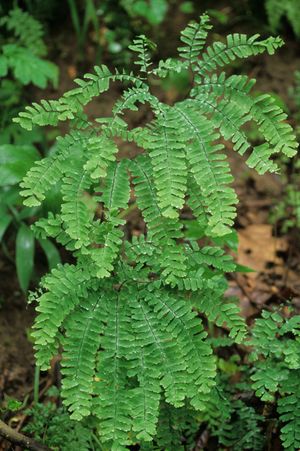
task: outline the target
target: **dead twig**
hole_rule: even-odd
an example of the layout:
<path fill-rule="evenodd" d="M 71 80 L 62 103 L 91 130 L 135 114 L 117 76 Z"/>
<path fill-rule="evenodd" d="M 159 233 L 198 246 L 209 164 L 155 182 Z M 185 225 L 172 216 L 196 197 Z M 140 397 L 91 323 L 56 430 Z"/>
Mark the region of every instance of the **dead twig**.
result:
<path fill-rule="evenodd" d="M 1 436 L 10 442 L 16 445 L 20 445 L 30 450 L 37 451 L 50 451 L 52 450 L 48 447 L 44 445 L 39 443 L 32 439 L 18 432 L 9 426 L 1 420 L 0 421 L 0 436 Z"/>

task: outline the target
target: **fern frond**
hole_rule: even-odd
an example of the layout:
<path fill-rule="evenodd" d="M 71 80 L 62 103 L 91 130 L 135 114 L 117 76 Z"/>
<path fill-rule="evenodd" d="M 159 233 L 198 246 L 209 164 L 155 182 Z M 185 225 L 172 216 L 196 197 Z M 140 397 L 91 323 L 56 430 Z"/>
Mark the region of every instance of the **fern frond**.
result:
<path fill-rule="evenodd" d="M 28 206 L 38 206 L 45 198 L 45 193 L 62 178 L 63 172 L 63 163 L 69 156 L 73 148 L 82 141 L 82 136 L 77 134 L 76 132 L 72 132 L 71 134 L 67 135 L 63 138 L 57 138 L 57 147 L 56 152 L 48 156 L 40 161 L 36 161 L 32 167 L 27 173 L 20 185 L 22 189 L 20 193 L 24 198 L 25 196 L 24 204 Z"/>
<path fill-rule="evenodd" d="M 235 216 L 235 205 L 237 202 L 237 198 L 233 189 L 227 185 L 233 180 L 228 163 L 224 159 L 224 155 L 218 152 L 223 146 L 211 144 L 219 137 L 214 131 L 212 123 L 207 120 L 204 116 L 199 115 L 199 111 L 194 106 L 192 102 L 184 102 L 175 106 L 175 107 L 189 132 L 189 136 L 192 137 L 191 143 L 187 145 L 186 154 L 189 168 L 204 198 L 204 202 L 209 213 L 208 225 L 214 234 L 227 234 Z"/>
<path fill-rule="evenodd" d="M 284 388 L 286 395 L 278 400 L 278 412 L 280 421 L 285 425 L 281 428 L 281 432 L 280 434 L 284 448 L 290 451 L 300 448 L 300 404 L 299 381 L 299 371 L 295 371 L 289 375 L 289 378 L 285 379 Z"/>
<path fill-rule="evenodd" d="M 130 161 L 129 167 L 134 177 L 133 182 L 138 205 L 142 213 L 147 226 L 149 239 L 162 244 L 173 243 L 170 240 L 182 237 L 180 226 L 177 222 L 163 216 L 162 211 L 158 203 L 156 191 L 153 185 L 153 173 L 150 159 L 145 155 L 136 158 Z"/>
<path fill-rule="evenodd" d="M 154 183 L 157 191 L 158 203 L 162 211 L 162 215 L 168 218 L 178 218 L 178 209 L 182 208 L 186 191 L 186 164 L 183 150 L 185 146 L 185 136 L 178 134 L 178 118 L 176 113 L 170 108 L 164 107 L 161 116 L 160 114 L 155 122 L 154 127 L 149 130 L 148 136 L 148 140 L 143 147 L 148 149 L 152 164 L 153 170 Z"/>
<path fill-rule="evenodd" d="M 265 138 L 270 144 L 274 148 L 273 153 L 278 152 L 283 152 L 286 156 L 291 157 L 295 155 L 298 144 L 295 138 L 292 127 L 288 123 L 284 122 L 287 116 L 276 103 L 274 98 L 267 94 L 265 94 L 257 97 L 254 101 L 251 111 L 252 118 L 257 122 L 259 129 Z"/>
<path fill-rule="evenodd" d="M 282 18 L 286 16 L 290 23 L 296 36 L 299 37 L 300 35 L 300 25 L 299 27 L 300 20 L 299 5 L 297 0 L 289 0 L 282 2 L 279 0 L 265 0 L 265 7 L 267 14 L 269 23 L 273 32 L 277 31 L 280 27 L 280 23 Z"/>
<path fill-rule="evenodd" d="M 206 94 L 200 96 L 195 99 L 195 102 L 202 113 L 208 114 L 215 127 L 219 130 L 224 139 L 233 143 L 233 149 L 242 155 L 251 145 L 247 138 L 245 132 L 241 129 L 244 124 L 249 121 L 250 117 L 249 115 L 245 114 L 244 107 L 231 104 L 230 99 L 222 98 L 219 102 L 210 95 Z"/>
<path fill-rule="evenodd" d="M 142 34 L 135 39 L 133 40 L 133 44 L 129 46 L 129 49 L 137 53 L 138 55 L 138 59 L 134 63 L 139 66 L 140 66 L 140 71 L 147 74 L 147 73 L 151 73 L 150 67 L 152 63 L 150 58 L 149 51 L 155 49 L 156 45 Z"/>
<path fill-rule="evenodd" d="M 263 95 L 253 98 L 249 94 L 255 82 L 242 75 L 234 75 L 226 78 L 224 71 L 218 76 L 214 74 L 212 77 L 206 77 L 201 85 L 200 85 L 192 92 L 197 98 L 201 99 L 204 94 L 211 97 L 213 95 L 216 99 L 223 96 L 236 112 L 236 116 L 244 117 L 244 120 L 248 121 L 252 120 L 257 124 L 259 130 L 270 145 L 269 154 L 281 152 L 290 157 L 294 155 L 298 146 L 292 128 L 285 120 L 287 116 L 276 103 L 274 98 L 269 95 Z M 234 140 L 235 144 L 233 149 L 243 154 L 251 144 L 245 142 Z M 275 164 L 269 161 L 270 169 L 275 169 Z M 258 155 L 261 151 L 261 148 L 255 148 Z M 224 139 L 229 139 L 223 132 Z M 269 170 L 266 164 L 265 171 Z M 246 163 L 253 164 L 251 160 Z M 268 161 L 268 154 L 265 159 Z"/>
<path fill-rule="evenodd" d="M 253 347 L 253 354 L 252 352 L 253 359 L 257 359 L 259 354 L 263 354 L 266 358 L 270 353 L 274 352 L 276 354 L 278 347 L 281 343 L 274 343 L 274 338 L 281 327 L 283 323 L 283 317 L 276 312 L 269 312 L 265 310 L 262 313 L 261 318 L 259 318 L 255 321 L 255 325 L 252 329 L 252 334 L 251 343 Z M 277 345 L 277 349 L 273 348 Z"/>
<path fill-rule="evenodd" d="M 212 27 L 208 14 L 202 14 L 200 18 L 199 22 L 190 22 L 187 26 L 181 33 L 181 41 L 186 45 L 178 48 L 179 56 L 187 60 L 189 64 L 193 67 L 197 61 L 201 51 L 206 43 L 207 36 L 209 31 Z"/>
<path fill-rule="evenodd" d="M 233 401 L 233 417 L 230 423 L 227 422 L 221 425 L 218 434 L 220 443 L 234 451 L 245 450 L 262 451 L 264 448 L 264 439 L 261 425 L 264 419 L 263 416 L 256 413 L 253 407 L 246 405 L 241 399 Z M 240 434 L 242 430 L 244 434 Z"/>
<path fill-rule="evenodd" d="M 277 164 L 270 159 L 274 152 L 274 149 L 270 148 L 268 144 L 264 142 L 264 144 L 254 147 L 253 151 L 249 157 L 246 161 L 247 165 L 251 168 L 253 168 L 261 175 L 268 171 L 271 172 L 275 172 L 279 169 Z"/>
<path fill-rule="evenodd" d="M 161 389 L 159 379 L 159 373 L 156 368 L 155 353 L 145 352 L 144 346 L 139 346 L 139 353 L 138 366 L 135 371 L 131 371 L 130 374 L 137 375 L 139 386 L 133 389 L 131 393 L 132 412 L 131 413 L 133 423 L 132 426 L 133 430 L 136 434 L 138 440 L 145 441 L 147 442 L 152 440 L 156 433 L 159 410 L 160 396 Z"/>
<path fill-rule="evenodd" d="M 198 64 L 195 80 L 196 83 L 201 83 L 202 78 L 205 74 L 213 71 L 217 69 L 217 67 L 223 67 L 238 58 L 248 58 L 246 57 L 257 55 L 266 51 L 270 54 L 274 54 L 275 50 L 283 45 L 283 41 L 278 37 L 271 37 L 265 40 L 259 41 L 259 35 L 257 34 L 249 38 L 247 35 L 235 33 L 227 36 L 226 43 L 219 42 L 215 42 L 207 48 L 205 53 L 202 54 L 202 59 Z"/>
<path fill-rule="evenodd" d="M 269 402 L 273 402 L 275 394 L 279 391 L 281 384 L 289 377 L 289 373 L 287 369 L 283 365 L 279 364 L 275 364 L 272 366 L 270 366 L 270 362 L 264 361 L 256 366 L 255 373 L 251 377 L 252 382 L 253 380 L 252 386 L 255 391 L 256 395 L 263 401 Z"/>
<path fill-rule="evenodd" d="M 94 398 L 93 409 L 93 413 L 101 421 L 99 431 L 100 436 L 103 442 L 109 441 L 112 442 L 112 449 L 121 449 L 130 443 L 129 436 L 129 432 L 131 428 L 131 424 L 129 420 L 130 405 L 130 393 L 126 386 L 126 356 L 132 345 L 134 339 L 130 332 L 130 323 L 127 305 L 127 299 L 120 293 L 110 293 L 106 297 L 105 308 L 108 313 L 107 318 L 107 322 L 101 342 L 101 346 L 102 350 L 94 385 L 94 393 L 98 396 Z"/>
<path fill-rule="evenodd" d="M 179 73 L 183 71 L 183 70 L 187 70 L 189 66 L 188 61 L 183 61 L 173 58 L 168 58 L 165 60 L 160 60 L 157 68 L 153 69 L 153 74 L 159 77 L 159 78 L 163 78 L 167 77 L 169 73 L 173 72 L 175 73 Z"/>
<path fill-rule="evenodd" d="M 210 236 L 210 228 L 208 227 L 209 217 L 209 213 L 205 207 L 205 199 L 197 193 L 199 186 L 196 181 L 192 173 L 188 174 L 187 188 L 188 196 L 187 201 L 187 205 L 191 208 L 192 212 L 198 223 L 200 228 L 206 236 Z"/>
<path fill-rule="evenodd" d="M 31 83 L 43 89 L 47 88 L 47 83 L 50 82 L 55 86 L 57 86 L 58 76 L 58 69 L 56 65 L 33 54 L 31 50 L 12 43 L 13 44 L 6 44 L 2 46 L 1 64 L 6 66 L 6 70 L 11 69 L 15 78 L 24 85 Z"/>
<path fill-rule="evenodd" d="M 176 341 L 170 340 L 169 334 L 167 329 L 169 322 L 173 319 L 158 317 L 155 313 L 151 304 L 151 295 L 146 292 L 141 292 L 139 296 L 139 300 L 132 300 L 131 305 L 132 312 L 131 316 L 134 318 L 133 327 L 138 339 L 139 345 L 143 347 L 152 360 L 160 363 L 157 367 L 161 378 L 160 382 L 165 391 L 166 399 L 173 405 L 178 407 L 182 405 L 185 397 L 186 385 L 184 377 L 185 373 L 186 363 L 180 347 L 176 346 Z"/>
<path fill-rule="evenodd" d="M 138 205 L 142 212 L 147 228 L 148 239 L 154 243 L 162 247 L 162 251 L 157 253 L 158 261 L 162 268 L 162 274 L 165 278 L 167 283 L 172 283 L 175 279 L 185 277 L 186 273 L 185 263 L 186 257 L 178 245 L 175 240 L 182 237 L 181 225 L 176 221 L 172 219 L 163 217 L 162 211 L 158 203 L 155 187 L 153 185 L 153 178 L 151 164 L 149 158 L 143 155 L 135 159 L 130 162 L 130 169 L 134 176 L 133 182 Z"/>
<path fill-rule="evenodd" d="M 74 161 L 65 171 L 65 175 L 61 189 L 63 197 L 63 201 L 61 209 L 61 218 L 64 223 L 66 233 L 75 241 L 75 248 L 77 249 L 90 244 L 91 238 L 90 232 L 91 230 L 91 219 L 92 215 L 84 198 L 85 193 L 90 187 L 92 182 L 91 179 L 86 171 L 82 170 L 82 161 Z"/>
<path fill-rule="evenodd" d="M 47 125 L 57 125 L 59 121 L 63 121 L 74 118 L 75 113 L 82 111 L 83 107 L 95 97 L 108 90 L 110 81 L 119 81 L 132 83 L 138 87 L 142 86 L 143 82 L 140 78 L 136 77 L 132 74 L 118 73 L 112 74 L 106 65 L 94 66 L 95 74 L 85 74 L 84 79 L 75 79 L 74 81 L 80 87 L 67 91 L 59 100 L 42 101 L 40 105 L 35 103 L 25 108 L 26 112 L 21 112 L 17 118 L 14 118 L 14 122 L 18 123 L 25 129 L 31 130 L 34 125 L 46 126 Z"/>
<path fill-rule="evenodd" d="M 90 293 L 88 298 L 84 300 L 67 320 L 65 324 L 66 334 L 62 362 L 62 373 L 63 377 L 62 388 L 62 396 L 64 399 L 64 404 L 69 407 L 72 419 L 80 420 L 91 413 L 92 406 L 93 378 L 95 370 L 95 360 L 100 342 L 101 323 L 103 320 L 103 295 Z"/>
<path fill-rule="evenodd" d="M 164 401 L 160 404 L 160 415 L 158 424 L 157 433 L 154 443 L 150 449 L 145 448 L 145 451 L 148 451 L 155 449 L 160 450 L 169 450 L 184 451 L 184 448 L 192 448 L 194 442 L 194 438 L 196 434 L 197 425 L 199 426 L 198 418 L 188 404 L 181 408 L 175 408 Z M 189 433 L 191 437 L 187 436 Z M 188 437 L 191 440 L 187 440 Z M 143 447 L 141 451 L 144 451 Z"/>
<path fill-rule="evenodd" d="M 113 140 L 104 135 L 98 136 L 93 136 L 86 141 L 85 146 L 88 153 L 88 158 L 87 162 L 83 166 L 85 170 L 89 171 L 92 179 L 102 178 L 106 177 L 107 173 L 107 167 L 111 161 L 115 161 L 115 155 L 118 151 L 118 147 L 116 145 Z"/>
<path fill-rule="evenodd" d="M 96 239 L 97 247 L 93 247 L 88 250 L 88 254 L 96 266 L 92 269 L 98 278 L 104 278 L 109 277 L 114 268 L 114 263 L 119 253 L 120 247 L 122 243 L 123 231 L 118 228 L 118 226 L 123 225 L 124 221 L 110 216 L 110 223 L 102 223 L 98 228 Z"/>
<path fill-rule="evenodd" d="M 107 171 L 106 184 L 103 190 L 101 201 L 103 201 L 106 209 L 109 215 L 113 215 L 117 213 L 121 210 L 126 208 L 129 200 L 130 194 L 130 188 L 128 175 L 127 170 L 127 162 L 124 160 L 119 163 L 111 163 Z"/>
<path fill-rule="evenodd" d="M 206 335 L 199 320 L 186 302 L 166 296 L 162 295 L 158 292 L 148 297 L 148 303 L 153 309 L 158 319 L 162 324 L 161 326 L 175 338 L 182 351 L 188 374 L 186 395 L 191 399 L 191 404 L 198 410 L 204 409 L 203 394 L 209 393 L 214 384 L 214 380 L 216 368 L 211 348 L 204 340 Z M 206 362 L 205 366 L 196 365 L 195 362 Z"/>
<path fill-rule="evenodd" d="M 58 343 L 56 339 L 58 329 L 61 325 L 67 316 L 73 309 L 85 293 L 84 284 L 89 276 L 81 269 L 72 265 L 64 265 L 53 269 L 51 273 L 44 278 L 42 286 L 47 291 L 38 297 L 38 305 L 36 309 L 39 314 L 35 322 L 33 335 L 36 355 L 38 365 L 44 370 L 48 368 L 50 360 L 57 351 Z"/>
<path fill-rule="evenodd" d="M 214 268 L 218 269 L 223 272 L 232 272 L 235 270 L 236 266 L 231 255 L 226 254 L 222 248 L 215 246 L 214 247 L 210 246 L 206 246 L 201 248 L 195 243 L 191 243 L 192 247 L 194 251 L 191 255 L 191 257 L 197 265 L 201 266 L 205 264 Z"/>
<path fill-rule="evenodd" d="M 269 23 L 273 32 L 277 31 L 279 27 L 281 18 L 285 13 L 286 9 L 285 4 L 279 0 L 265 0 L 265 7 L 267 14 Z"/>
<path fill-rule="evenodd" d="M 19 44 L 28 49 L 34 54 L 40 56 L 44 56 L 46 53 L 46 47 L 43 38 L 44 32 L 41 24 L 33 17 L 27 12 L 22 10 L 18 6 L 9 11 L 8 15 L 1 18 L 0 22 L 0 26 L 5 26 L 8 31 L 13 31 L 13 32 L 19 43 Z"/>
<path fill-rule="evenodd" d="M 247 333 L 247 329 L 245 321 L 242 317 L 239 308 L 235 303 L 231 302 L 225 302 L 222 298 L 214 296 L 214 300 L 210 301 L 209 296 L 209 291 L 205 297 L 205 295 L 197 297 L 197 299 L 193 298 L 193 302 L 199 311 L 203 312 L 207 317 L 210 321 L 214 322 L 217 326 L 221 327 L 225 325 L 229 331 L 229 337 L 233 339 L 238 343 L 241 343 L 245 337 Z"/>

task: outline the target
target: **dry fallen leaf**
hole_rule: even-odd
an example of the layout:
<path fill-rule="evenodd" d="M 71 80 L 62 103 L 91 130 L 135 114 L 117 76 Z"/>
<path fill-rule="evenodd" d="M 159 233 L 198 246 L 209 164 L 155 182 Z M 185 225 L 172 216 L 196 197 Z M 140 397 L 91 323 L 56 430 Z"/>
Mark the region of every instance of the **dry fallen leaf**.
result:
<path fill-rule="evenodd" d="M 72 79 L 76 78 L 77 74 L 77 70 L 75 66 L 74 65 L 70 65 L 67 67 L 67 71 L 70 78 L 70 79 L 74 80 Z"/>
<path fill-rule="evenodd" d="M 252 224 L 238 232 L 239 239 L 238 262 L 240 264 L 251 268 L 257 272 L 247 274 L 248 277 L 253 279 L 257 278 L 259 272 L 269 273 L 274 271 L 274 266 L 283 264 L 282 259 L 278 254 L 279 251 L 283 252 L 286 251 L 288 246 L 285 238 L 277 238 L 272 235 L 272 226 L 268 224 Z"/>

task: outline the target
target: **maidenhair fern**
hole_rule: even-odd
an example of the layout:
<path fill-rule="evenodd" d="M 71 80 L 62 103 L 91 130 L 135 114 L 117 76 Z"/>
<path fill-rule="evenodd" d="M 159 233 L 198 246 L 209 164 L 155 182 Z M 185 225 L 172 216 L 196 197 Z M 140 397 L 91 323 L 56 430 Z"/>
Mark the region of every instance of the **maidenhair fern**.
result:
<path fill-rule="evenodd" d="M 53 183 L 61 183 L 62 200 L 61 213 L 38 220 L 34 227 L 37 236 L 54 238 L 73 253 L 76 262 L 57 267 L 42 280 L 40 290 L 31 298 L 37 301 L 37 315 L 33 334 L 38 365 L 45 371 L 49 366 L 51 358 L 62 349 L 62 393 L 72 418 L 79 420 L 91 414 L 97 417 L 100 440 L 115 450 L 121 450 L 139 441 L 145 448 L 161 430 L 164 419 L 158 420 L 162 398 L 166 409 L 191 407 L 205 417 L 216 382 L 216 362 L 200 316 L 227 329 L 230 341 L 242 342 L 247 330 L 234 301 L 222 299 L 227 286 L 224 274 L 235 270 L 233 259 L 213 243 L 215 239 L 231 233 L 236 214 L 237 197 L 231 185 L 232 177 L 223 141 L 232 141 L 234 151 L 246 156 L 247 165 L 261 173 L 278 170 L 272 155 L 281 152 L 290 157 L 296 153 L 297 142 L 283 112 L 269 95 L 250 96 L 255 80 L 239 75 L 225 75 L 224 68 L 237 58 L 245 58 L 265 52 L 272 53 L 283 44 L 279 37 L 260 40 L 259 36 L 231 35 L 223 42 L 216 42 L 204 50 L 205 40 L 210 27 L 208 16 L 202 15 L 198 24 L 192 23 L 182 32 L 178 58 L 159 62 L 156 69 L 151 62 L 150 52 L 153 45 L 142 35 L 130 47 L 137 55 L 138 74 L 114 71 L 105 66 L 95 67 L 95 72 L 75 80 L 77 86 L 57 100 L 43 101 L 27 108 L 14 120 L 29 131 L 34 125 L 47 126 L 70 120 L 70 133 L 57 139 L 57 151 L 34 165 L 21 184 L 25 205 L 38 206 Z M 163 104 L 151 91 L 152 80 L 189 68 L 194 75 L 189 98 L 171 105 Z M 90 119 L 85 115 L 84 106 L 105 91 L 116 81 L 124 85 L 122 96 L 116 103 L 110 117 Z M 181 213 L 183 208 L 189 208 L 206 238 L 206 246 L 186 238 Z M 131 238 L 124 234 L 127 214 L 135 202 L 145 221 L 145 233 Z M 140 104 L 147 104 L 154 116 L 144 127 L 130 128 L 126 120 L 126 110 L 137 111 Z M 265 144 L 253 147 L 242 128 L 248 121 L 254 121 L 265 138 Z M 121 141 L 133 142 L 140 150 L 134 159 L 125 158 L 118 146 Z M 252 416 L 241 407 L 238 423 Z M 231 444 L 228 431 L 224 431 L 224 445 Z"/>
<path fill-rule="evenodd" d="M 284 448 L 288 450 L 300 449 L 300 392 L 299 387 L 300 365 L 300 315 L 291 316 L 291 312 L 285 307 L 287 318 L 277 312 L 272 312 L 264 311 L 261 318 L 256 320 L 252 333 L 251 343 L 253 350 L 250 359 L 256 363 L 251 377 L 253 382 L 252 387 L 256 391 L 256 395 L 264 401 L 274 403 L 278 398 L 277 405 L 277 409 L 279 416 L 281 438 Z"/>

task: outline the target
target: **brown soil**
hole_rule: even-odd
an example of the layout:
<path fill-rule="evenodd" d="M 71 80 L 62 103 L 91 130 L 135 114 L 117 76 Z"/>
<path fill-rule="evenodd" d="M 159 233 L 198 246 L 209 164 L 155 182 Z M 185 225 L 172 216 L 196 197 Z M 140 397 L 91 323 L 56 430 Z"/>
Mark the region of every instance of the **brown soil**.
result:
<path fill-rule="evenodd" d="M 1 301 L 0 314 L 0 398 L 3 402 L 4 397 L 8 396 L 23 400 L 25 395 L 32 387 L 34 360 L 32 346 L 28 338 L 28 332 L 32 324 L 34 313 L 33 308 L 27 305 L 23 295 L 19 288 L 14 266 L 0 253 L 0 297 Z"/>

